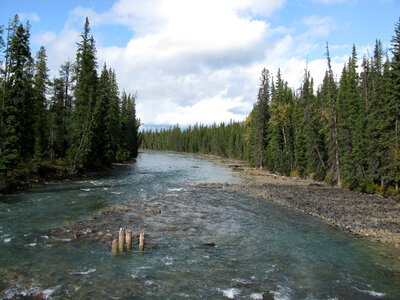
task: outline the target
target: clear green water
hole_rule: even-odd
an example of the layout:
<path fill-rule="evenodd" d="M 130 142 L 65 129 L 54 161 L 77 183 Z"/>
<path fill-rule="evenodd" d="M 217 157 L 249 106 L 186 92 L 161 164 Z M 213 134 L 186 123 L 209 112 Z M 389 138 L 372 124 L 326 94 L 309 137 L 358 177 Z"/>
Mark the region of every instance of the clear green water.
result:
<path fill-rule="evenodd" d="M 400 255 L 397 249 L 360 239 L 334 229 L 315 219 L 277 206 L 262 199 L 221 189 L 196 188 L 196 184 L 207 182 L 238 182 L 231 172 L 189 155 L 143 152 L 134 166 L 99 177 L 74 183 L 41 188 L 0 198 L 0 299 L 38 292 L 50 299 L 78 298 L 82 299 L 203 298 L 210 299 L 225 298 L 261 299 L 268 296 L 277 299 L 400 299 L 400 265 L 398 261 L 387 257 Z M 89 218 L 100 209 L 118 203 L 162 207 L 162 213 L 144 219 L 134 231 L 146 231 L 160 246 L 149 250 L 142 254 L 135 252 L 114 257 L 110 256 L 110 245 L 92 240 L 57 240 L 39 233 Z M 215 243 L 217 247 L 201 247 L 205 243 Z"/>

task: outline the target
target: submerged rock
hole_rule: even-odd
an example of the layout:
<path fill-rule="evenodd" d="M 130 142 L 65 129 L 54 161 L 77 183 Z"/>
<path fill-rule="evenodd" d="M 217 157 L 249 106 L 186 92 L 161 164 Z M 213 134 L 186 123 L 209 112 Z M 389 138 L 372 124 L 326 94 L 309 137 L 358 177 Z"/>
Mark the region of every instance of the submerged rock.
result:
<path fill-rule="evenodd" d="M 214 243 L 205 243 L 200 246 L 204 247 L 216 247 L 216 244 Z"/>
<path fill-rule="evenodd" d="M 161 210 L 159 209 L 154 209 L 153 212 L 154 216 L 155 215 L 161 214 Z"/>

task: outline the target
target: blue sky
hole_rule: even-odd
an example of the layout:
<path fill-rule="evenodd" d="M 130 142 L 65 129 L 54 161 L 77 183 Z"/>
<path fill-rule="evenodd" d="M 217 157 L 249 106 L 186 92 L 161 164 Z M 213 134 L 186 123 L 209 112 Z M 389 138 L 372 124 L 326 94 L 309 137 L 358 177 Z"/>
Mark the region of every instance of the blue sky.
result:
<path fill-rule="evenodd" d="M 280 68 L 284 79 L 294 88 L 299 88 L 304 69 L 307 65 L 318 86 L 325 71 L 324 44 L 329 41 L 334 70 L 338 77 L 353 44 L 356 45 L 359 59 L 371 52 L 377 38 L 381 39 L 385 48 L 389 47 L 395 24 L 400 17 L 400 0 L 175 0 L 115 0 L 62 1 L 34 0 L 2 1 L 0 12 L 0 24 L 6 25 L 16 12 L 31 22 L 31 47 L 34 54 L 43 43 L 48 53 L 48 63 L 52 76 L 57 74 L 59 65 L 68 59 L 73 60 L 85 17 L 88 15 L 96 42 L 100 67 L 105 62 L 116 71 L 121 90 L 138 93 L 137 112 L 146 126 L 159 126 L 179 123 L 183 126 L 197 122 L 206 123 L 244 119 L 251 109 L 256 98 L 261 70 L 264 66 L 274 73 Z"/>

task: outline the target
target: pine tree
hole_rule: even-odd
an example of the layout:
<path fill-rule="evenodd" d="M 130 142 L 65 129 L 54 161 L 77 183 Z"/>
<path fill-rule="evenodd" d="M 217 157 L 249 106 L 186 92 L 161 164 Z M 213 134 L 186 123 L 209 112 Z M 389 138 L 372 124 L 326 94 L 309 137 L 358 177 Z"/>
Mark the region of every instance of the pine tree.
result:
<path fill-rule="evenodd" d="M 36 72 L 34 78 L 34 112 L 35 116 L 34 125 L 35 136 L 38 141 L 38 149 L 36 152 L 40 151 L 40 155 L 44 155 L 48 148 L 48 134 L 49 136 L 48 127 L 47 102 L 46 95 L 49 81 L 48 76 L 49 71 L 46 64 L 47 58 L 46 51 L 43 45 L 38 52 L 36 56 Z"/>
<path fill-rule="evenodd" d="M 1 36 L 1 46 L 0 48 L 5 46 L 7 48 L 4 50 L 5 56 L 4 67 L 2 71 L 3 76 L 2 79 L 2 95 L 1 114 L 1 118 L 0 122 L 1 130 L 3 130 L 6 116 L 5 113 L 5 108 L 8 95 L 9 86 L 10 78 L 10 53 L 12 38 L 14 35 L 20 22 L 19 17 L 17 14 L 14 17 L 13 22 L 9 21 L 9 24 L 7 28 L 7 38 L 5 43 Z"/>
<path fill-rule="evenodd" d="M 339 142 L 338 121 L 337 87 L 334 78 L 331 63 L 328 44 L 326 44 L 326 53 L 328 64 L 328 69 L 325 75 L 320 94 L 322 98 L 323 107 L 322 116 L 323 115 L 326 134 L 327 155 L 328 159 L 327 172 L 327 176 L 326 180 L 330 183 L 336 183 L 337 187 L 342 187 L 340 156 Z"/>
<path fill-rule="evenodd" d="M 362 104 L 361 92 L 359 88 L 359 76 L 357 72 L 357 59 L 355 46 L 353 46 L 352 54 L 344 68 L 342 73 L 338 95 L 338 103 L 340 108 L 338 112 L 339 120 L 338 119 L 339 133 L 339 144 L 341 156 L 342 180 L 343 185 L 349 188 L 354 188 L 359 187 L 365 176 L 366 163 L 365 159 L 366 143 L 364 134 L 365 130 L 364 115 L 365 117 L 365 105 Z"/>
<path fill-rule="evenodd" d="M 255 166 L 263 168 L 264 162 L 265 149 L 267 142 L 266 140 L 267 124 L 269 120 L 270 83 L 270 78 L 269 71 L 264 68 L 262 71 L 260 81 L 260 86 L 257 98 L 257 101 L 253 109 L 254 110 L 253 132 L 252 134 L 254 138 L 252 139 L 253 145 L 253 161 Z"/>
<path fill-rule="evenodd" d="M 51 84 L 52 88 L 52 94 L 50 106 L 49 129 L 49 155 L 51 162 L 55 161 L 56 157 L 64 157 L 64 136 L 65 132 L 64 121 L 64 89 L 63 80 L 60 78 L 54 78 Z"/>
<path fill-rule="evenodd" d="M 374 183 L 379 183 L 382 191 L 388 181 L 388 163 L 390 141 L 389 128 L 392 121 L 392 115 L 388 106 L 389 77 L 388 75 L 389 69 L 388 60 L 384 60 L 384 55 L 381 41 L 377 40 L 375 46 L 374 55 L 369 61 L 365 56 L 362 64 L 361 83 L 362 95 L 365 112 L 366 123 L 365 136 L 368 137 L 366 144 L 365 159 L 367 167 L 366 176 L 361 184 L 362 190 L 369 192 L 374 192 L 376 188 Z"/>
<path fill-rule="evenodd" d="M 266 161 L 268 169 L 284 174 L 288 174 L 294 170 L 294 142 L 292 118 L 294 97 L 291 89 L 289 89 L 287 83 L 281 77 L 280 70 L 278 70 L 276 84 L 272 86 L 271 94 L 270 113 L 267 136 L 268 142 L 266 149 Z"/>
<path fill-rule="evenodd" d="M 121 107 L 120 126 L 119 124 L 120 130 L 120 140 L 119 145 L 120 145 L 117 156 L 117 161 L 123 161 L 127 160 L 130 156 L 131 154 L 128 149 L 128 120 L 129 116 L 128 107 L 128 96 L 125 91 L 122 92 L 121 101 Z M 155 143 L 153 147 L 156 147 Z"/>
<path fill-rule="evenodd" d="M 105 150 L 105 154 L 108 160 L 115 161 L 119 145 L 119 135 L 120 137 L 119 126 L 120 104 L 118 87 L 115 72 L 110 69 L 108 72 L 109 76 L 110 86 L 110 97 L 109 102 L 107 108 L 107 112 L 105 120 L 105 133 L 106 141 Z"/>
<path fill-rule="evenodd" d="M 107 165 L 113 161 L 113 157 L 110 157 L 110 152 L 106 157 L 105 152 L 108 137 L 105 136 L 107 111 L 109 104 L 111 96 L 111 89 L 110 76 L 106 64 L 104 64 L 103 69 L 100 76 L 99 82 L 99 86 L 97 92 L 95 106 L 93 112 L 93 124 L 92 122 L 93 138 L 91 154 L 96 160 L 95 165 L 99 166 L 103 163 Z"/>
<path fill-rule="evenodd" d="M 72 65 L 70 61 L 67 61 L 59 67 L 59 78 L 54 78 L 51 84 L 52 90 L 52 94 L 49 111 L 49 158 L 53 163 L 57 157 L 57 159 L 64 159 L 67 153 L 67 149 L 71 146 L 73 127 L 71 123 L 72 105 L 72 97 L 70 94 Z"/>
<path fill-rule="evenodd" d="M 2 139 L 3 141 L 2 162 L 10 168 L 15 167 L 19 158 L 27 158 L 33 155 L 35 139 L 33 129 L 33 124 L 35 116 L 33 107 L 34 103 L 32 97 L 32 77 L 33 73 L 31 53 L 29 46 L 29 23 L 25 27 L 18 23 L 18 19 L 15 17 L 9 48 L 7 51 L 8 63 L 8 73 L 9 79 L 6 79 L 6 94 L 4 100 L 3 121 L 4 119 L 3 135 Z"/>
<path fill-rule="evenodd" d="M 53 162 L 68 163 L 76 172 L 80 169 L 91 169 L 110 164 L 118 159 L 118 150 L 125 149 L 128 154 L 125 159 L 137 156 L 141 134 L 137 131 L 141 122 L 136 118 L 135 96 L 127 95 L 124 107 L 124 113 L 120 113 L 120 103 L 115 71 L 104 69 L 101 78 L 101 88 L 97 74 L 96 52 L 94 39 L 90 34 L 88 18 L 86 21 L 77 52 L 75 65 L 68 61 L 61 67 L 60 76 L 49 82 L 48 75 L 46 48 L 41 47 L 36 56 L 36 61 L 32 60 L 29 42 L 30 38 L 30 23 L 23 26 L 17 14 L 7 27 L 7 39 L 3 40 L 3 27 L 0 25 L 0 50 L 4 49 L 4 61 L 0 61 L 0 95 L 1 99 L 0 120 L 0 166 L 1 188 L 6 188 L 7 172 L 20 167 L 29 170 L 37 169 L 43 159 L 49 158 Z M 192 141 L 188 137 L 184 145 L 185 150 Z M 120 126 L 123 122 L 125 131 L 121 133 Z M 49 103 L 46 96 L 51 93 L 51 97 Z"/>
<path fill-rule="evenodd" d="M 64 106 L 69 110 L 73 109 L 72 108 L 72 96 L 70 95 L 71 85 L 72 68 L 73 66 L 71 62 L 70 61 L 66 61 L 65 63 L 61 65 L 59 72 L 60 78 L 62 79 L 64 88 L 64 97 L 63 95 L 64 102 Z"/>
<path fill-rule="evenodd" d="M 254 162 L 254 146 L 255 142 L 254 131 L 254 119 L 255 111 L 254 106 L 252 110 L 250 113 L 247 117 L 244 123 L 244 140 L 246 144 L 246 151 L 245 155 L 246 159 L 251 167 L 254 167 L 255 163 Z"/>
<path fill-rule="evenodd" d="M 321 129 L 317 122 L 319 116 L 317 112 L 318 106 L 313 91 L 313 83 L 308 70 L 305 70 L 303 84 L 300 91 L 300 95 L 295 104 L 294 112 L 295 134 L 295 142 L 294 146 L 295 156 L 295 168 L 299 175 L 305 175 L 308 173 L 313 173 L 314 178 L 320 178 L 324 168 L 324 162 L 321 153 L 321 148 L 318 133 Z"/>
<path fill-rule="evenodd" d="M 95 107 L 98 83 L 97 70 L 96 72 L 97 65 L 95 53 L 96 51 L 93 36 L 89 37 L 90 30 L 88 18 L 86 19 L 84 30 L 81 36 L 82 40 L 78 45 L 78 49 L 76 58 L 75 73 L 75 80 L 76 82 L 74 90 L 75 98 L 75 109 L 72 115 L 72 121 L 73 139 L 72 144 L 69 150 L 69 155 L 74 171 L 76 171 L 81 168 L 92 168 L 98 158 L 92 153 L 93 149 L 93 112 Z"/>
<path fill-rule="evenodd" d="M 399 188 L 400 176 L 400 142 L 399 131 L 400 109 L 400 17 L 395 26 L 395 34 L 392 38 L 391 43 L 391 51 L 393 56 L 390 64 L 391 94 L 390 96 L 393 110 L 394 121 L 391 140 L 393 140 L 392 147 L 392 151 L 393 164 L 391 170 L 392 176 L 395 186 L 397 192 Z"/>
<path fill-rule="evenodd" d="M 345 65 L 338 84 L 334 79 L 328 45 L 326 47 L 328 66 L 322 85 L 314 96 L 312 79 L 307 70 L 299 95 L 294 96 L 293 92 L 282 79 L 279 71 L 276 82 L 271 81 L 269 105 L 266 110 L 258 109 L 262 93 L 261 88 L 256 104 L 243 124 L 234 123 L 195 127 L 182 130 L 177 126 L 166 129 L 143 132 L 143 145 L 156 149 L 165 149 L 177 151 L 193 151 L 198 148 L 200 152 L 236 157 L 241 155 L 247 159 L 252 166 L 257 165 L 262 147 L 257 148 L 261 130 L 255 130 L 261 124 L 258 113 L 268 111 L 269 120 L 266 129 L 266 145 L 263 166 L 272 171 L 287 174 L 295 169 L 300 175 L 312 173 L 314 178 L 327 181 L 332 184 L 369 192 L 390 190 L 390 185 L 394 185 L 397 190 L 400 179 L 400 143 L 399 130 L 400 106 L 400 19 L 396 26 L 391 49 L 394 58 L 384 57 L 381 42 L 377 39 L 373 57 L 369 59 L 364 57 L 361 66 L 363 71 L 358 74 L 358 62 L 355 46 L 348 61 Z"/>
<path fill-rule="evenodd" d="M 382 81 L 380 87 L 380 94 L 378 107 L 380 107 L 380 112 L 378 119 L 377 129 L 380 134 L 378 136 L 378 143 L 381 162 L 377 170 L 381 184 L 381 189 L 383 190 L 392 182 L 391 165 L 392 167 L 393 157 L 392 145 L 393 137 L 392 124 L 394 124 L 393 105 L 391 98 L 392 87 L 391 86 L 391 73 L 389 63 L 389 59 L 386 54 L 386 59 L 383 65 L 383 72 Z"/>
<path fill-rule="evenodd" d="M 305 119 L 303 119 L 304 109 L 304 104 L 303 99 L 299 98 L 300 99 L 295 99 L 293 110 L 294 139 L 294 165 L 295 173 L 301 176 L 305 175 L 307 171 L 306 143 L 305 142 L 306 139 L 304 131 Z"/>
<path fill-rule="evenodd" d="M 321 109 L 322 105 L 320 102 L 320 97 L 314 95 L 313 86 L 313 81 L 308 71 L 306 70 L 300 96 L 302 102 L 304 106 L 303 113 L 303 124 L 304 142 L 306 150 L 307 169 L 307 173 L 312 175 L 314 179 L 323 180 L 326 175 L 326 152 L 325 139 L 321 115 Z"/>
<path fill-rule="evenodd" d="M 122 102 L 120 122 L 120 130 L 121 138 L 119 156 L 119 161 L 137 157 L 140 140 L 139 132 L 138 131 L 140 124 L 140 120 L 136 116 L 136 106 L 135 102 L 136 98 L 136 95 L 127 94 L 123 90 L 122 97 Z M 173 134 L 176 139 L 173 144 L 176 148 L 170 150 L 177 151 L 182 151 L 182 144 L 183 146 L 181 132 L 178 125 L 173 133 Z M 159 144 L 162 141 L 157 140 Z"/>

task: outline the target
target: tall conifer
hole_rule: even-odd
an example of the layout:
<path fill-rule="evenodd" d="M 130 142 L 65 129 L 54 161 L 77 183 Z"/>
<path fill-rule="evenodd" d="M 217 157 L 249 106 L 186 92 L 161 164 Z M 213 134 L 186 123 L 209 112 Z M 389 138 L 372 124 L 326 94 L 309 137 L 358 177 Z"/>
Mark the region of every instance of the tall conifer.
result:
<path fill-rule="evenodd" d="M 47 151 L 48 147 L 48 134 L 49 136 L 48 128 L 49 128 L 48 124 L 47 105 L 48 105 L 46 96 L 49 82 L 48 75 L 49 70 L 48 70 L 46 62 L 47 62 L 47 56 L 45 48 L 42 46 L 38 52 L 36 56 L 35 72 L 34 81 L 34 110 L 35 118 L 34 122 L 35 138 L 38 141 L 40 153 L 43 154 Z"/>
<path fill-rule="evenodd" d="M 90 169 L 97 160 L 96 156 L 92 155 L 93 147 L 93 112 L 95 107 L 96 101 L 98 81 L 97 73 L 96 69 L 97 65 L 95 53 L 96 51 L 93 37 L 89 35 L 90 31 L 88 17 L 86 20 L 83 33 L 81 35 L 82 40 L 78 44 L 78 49 L 76 57 L 75 74 L 75 80 L 76 82 L 74 90 L 75 98 L 75 109 L 72 116 L 73 136 L 73 141 L 69 152 L 73 168 L 75 171 L 82 167 Z"/>
<path fill-rule="evenodd" d="M 392 103 L 394 119 L 392 141 L 393 139 L 392 148 L 392 152 L 393 164 L 391 169 L 392 177 L 395 183 L 396 190 L 400 189 L 399 188 L 400 176 L 400 138 L 399 134 L 400 110 L 400 17 L 395 26 L 395 34 L 392 38 L 391 43 L 391 51 L 393 56 L 390 65 L 391 69 L 390 73 L 391 83 L 391 93 L 390 97 Z"/>

